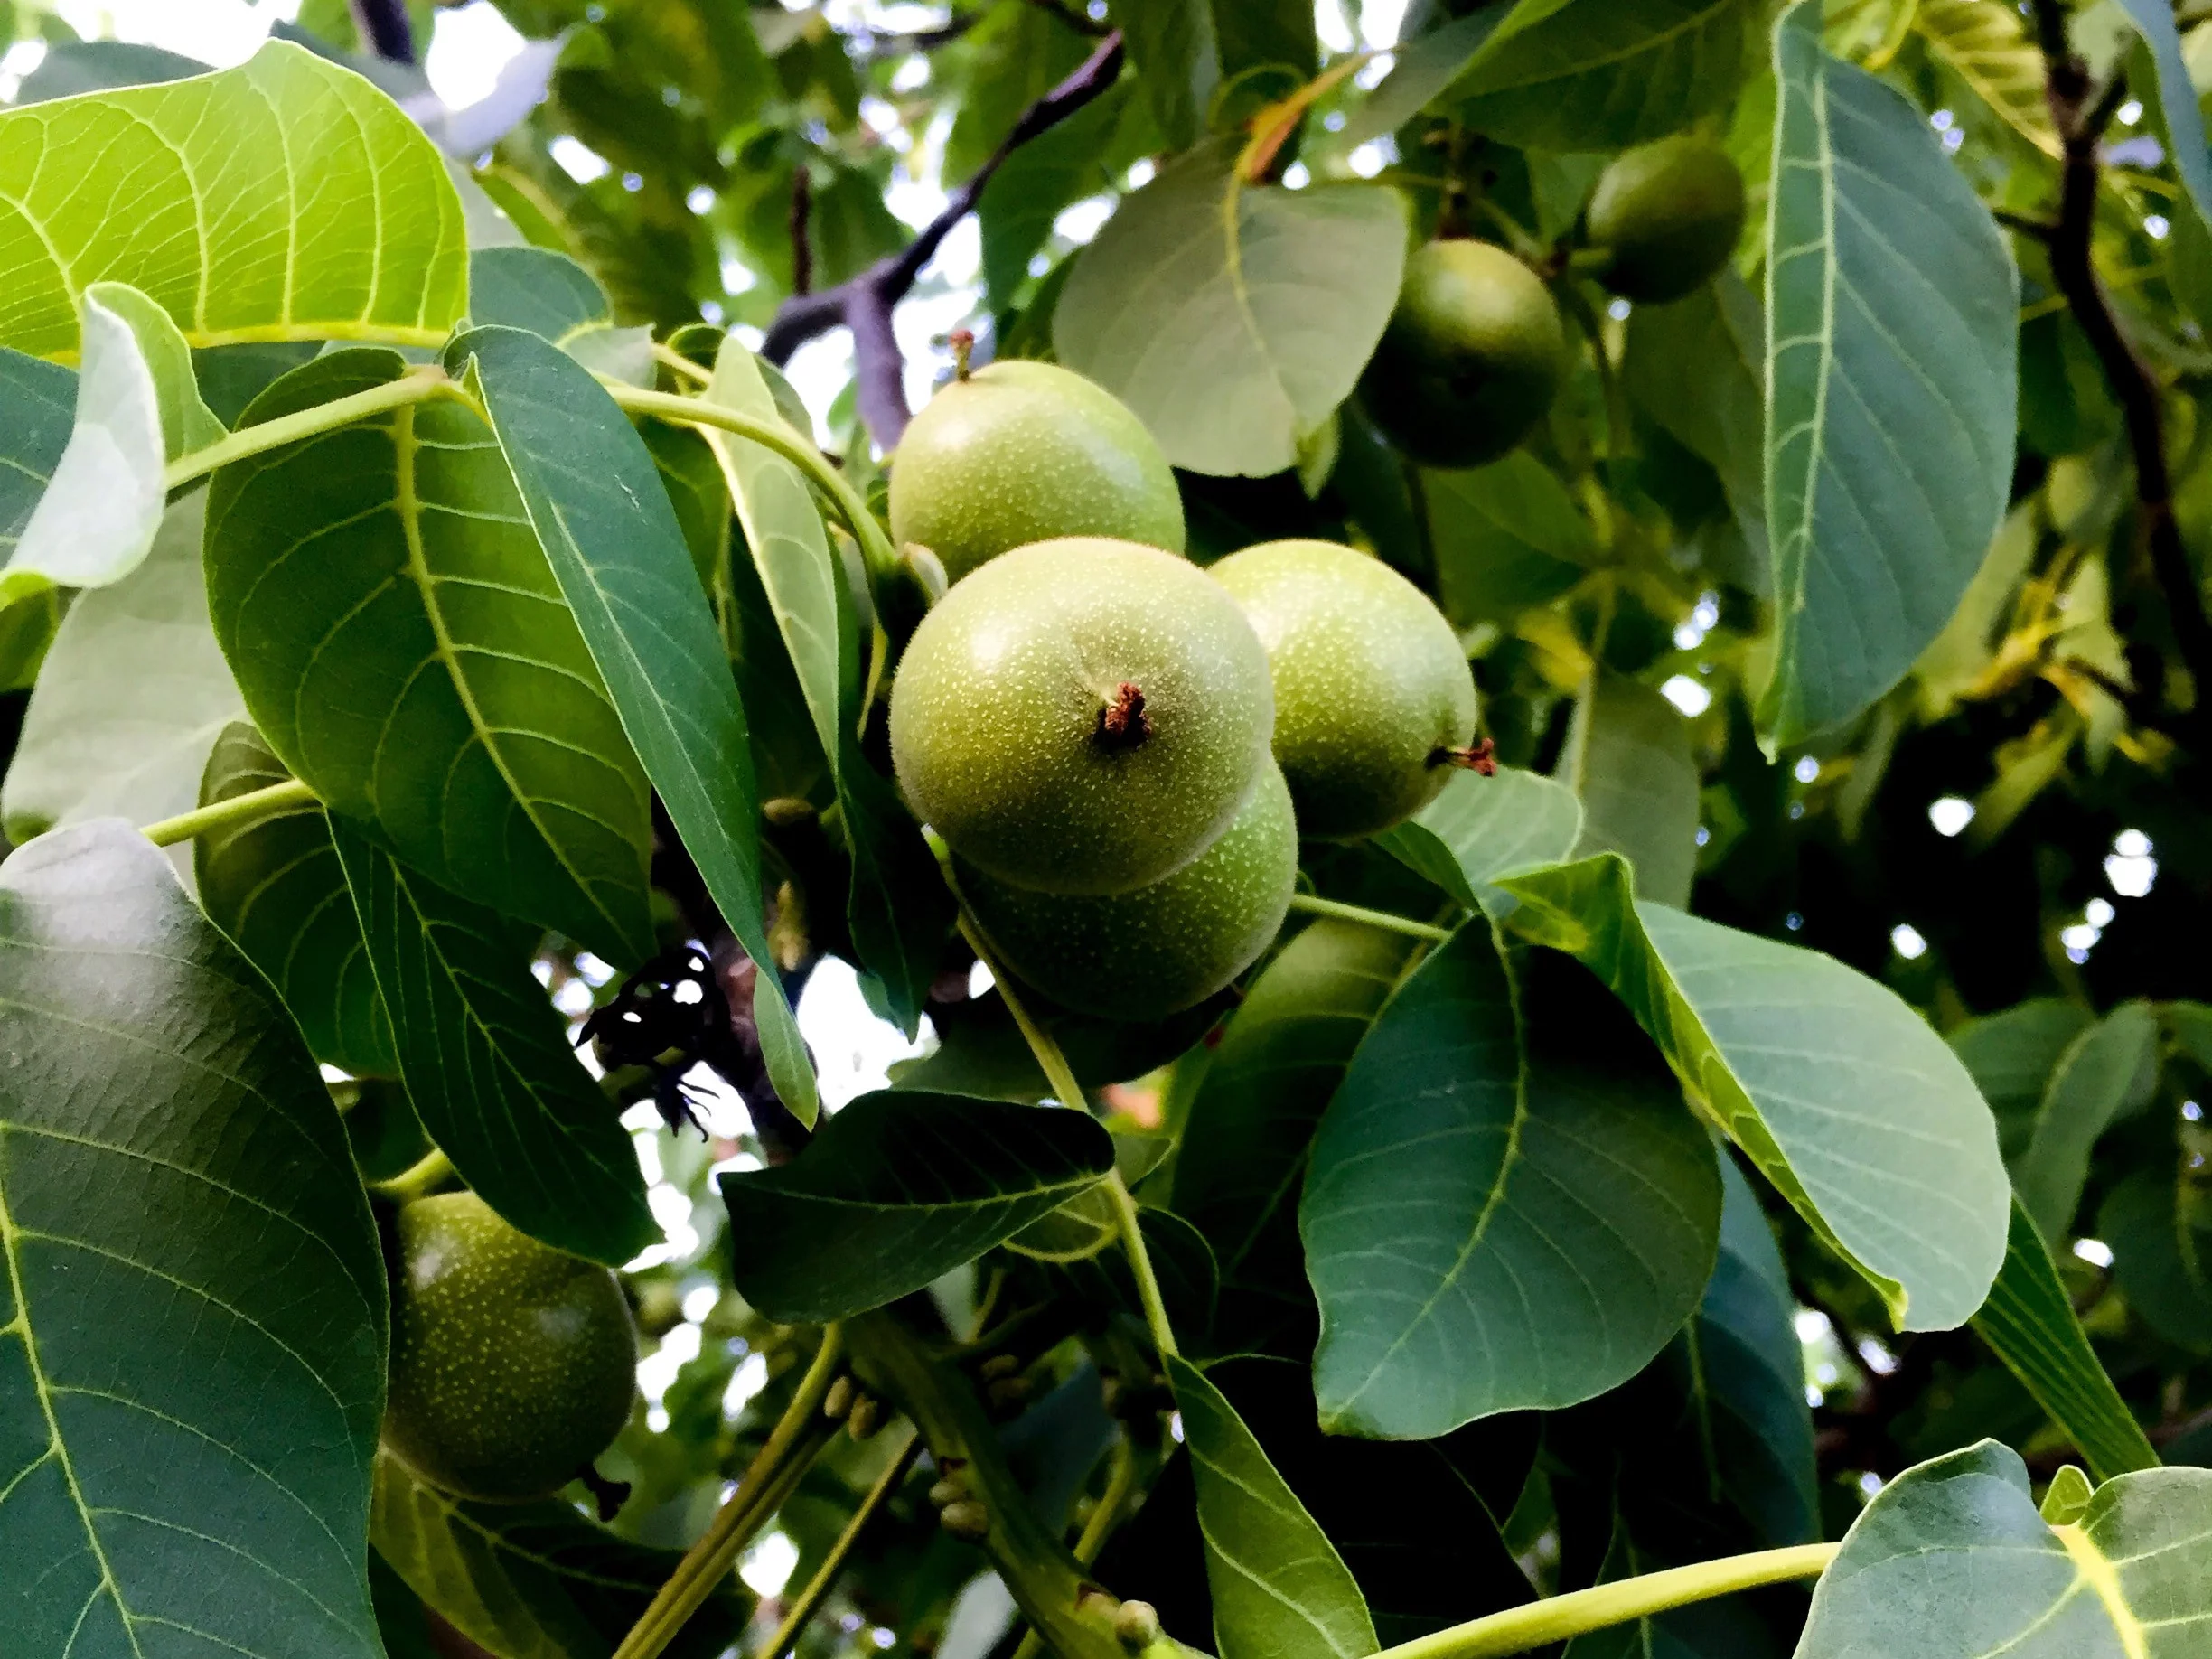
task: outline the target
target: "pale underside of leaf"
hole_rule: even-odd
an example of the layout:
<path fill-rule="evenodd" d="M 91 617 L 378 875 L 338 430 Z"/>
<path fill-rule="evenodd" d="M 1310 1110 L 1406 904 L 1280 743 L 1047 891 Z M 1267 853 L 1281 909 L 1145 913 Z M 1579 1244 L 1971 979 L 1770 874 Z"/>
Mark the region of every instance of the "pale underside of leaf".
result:
<path fill-rule="evenodd" d="M 1062 360 L 1114 392 L 1146 421 L 1172 463 L 1196 472 L 1229 475 L 1270 475 L 1298 463 L 1300 445 L 1348 395 L 1395 305 L 1405 256 L 1402 208 L 1392 193 L 1348 186 L 1295 191 L 1242 183 L 1235 170 L 1242 140 L 1233 135 L 1201 143 L 1128 200 L 1074 268 L 1054 312 L 1054 342 Z"/>
<path fill-rule="evenodd" d="M 86 284 L 110 279 L 134 286 L 167 310 L 194 347 L 256 340 L 357 337 L 371 331 L 433 345 L 466 309 L 466 270 L 461 204 L 435 145 L 392 102 L 356 75 L 288 42 L 272 42 L 239 69 L 165 84 L 129 88 L 0 113 L 0 342 L 37 356 L 68 356 L 79 348 L 78 300 Z"/>
<path fill-rule="evenodd" d="M 2020 14 L 2002 0 L 1921 0 L 1914 11 L 1913 26 L 1938 59 L 1953 70 L 2004 122 L 2048 155 L 2057 158 L 2062 151 L 2047 98 L 2045 63 Z"/>

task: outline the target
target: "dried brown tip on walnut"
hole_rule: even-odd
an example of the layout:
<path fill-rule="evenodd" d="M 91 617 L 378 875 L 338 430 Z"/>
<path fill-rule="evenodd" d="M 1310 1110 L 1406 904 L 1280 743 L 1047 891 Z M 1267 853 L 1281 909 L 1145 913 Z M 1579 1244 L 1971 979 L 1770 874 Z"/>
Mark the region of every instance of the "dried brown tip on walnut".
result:
<path fill-rule="evenodd" d="M 970 362 L 975 341 L 975 334 L 968 329 L 955 329 L 945 337 L 954 357 L 955 379 L 960 381 L 965 381 L 970 378 Z"/>
<path fill-rule="evenodd" d="M 1096 734 L 1097 744 L 1112 753 L 1135 749 L 1152 735 L 1152 724 L 1146 711 L 1146 698 L 1135 683 L 1125 681 L 1119 684 L 1112 700 L 1101 709 Z"/>
<path fill-rule="evenodd" d="M 1473 771 L 1486 777 L 1494 776 L 1497 770 L 1494 742 L 1486 737 L 1467 747 L 1458 748 L 1440 745 L 1431 753 L 1429 761 L 1430 766 L 1449 765 Z"/>

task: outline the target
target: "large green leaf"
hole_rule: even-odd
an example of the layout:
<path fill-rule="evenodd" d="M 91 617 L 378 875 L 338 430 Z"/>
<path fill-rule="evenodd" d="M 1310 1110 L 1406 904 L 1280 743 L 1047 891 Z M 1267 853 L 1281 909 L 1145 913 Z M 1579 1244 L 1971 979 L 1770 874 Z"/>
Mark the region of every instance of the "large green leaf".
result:
<path fill-rule="evenodd" d="M 208 915 L 269 978 L 317 1059 L 357 1075 L 393 1077 L 399 1068 L 392 1032 L 323 811 L 311 803 L 194 838 L 193 864 L 199 899 Z M 200 790 L 205 805 L 286 781 L 290 775 L 250 725 L 239 721 L 220 734 L 209 756 Z"/>
<path fill-rule="evenodd" d="M 1331 1659 L 1364 1659 L 1379 1646 L 1359 1586 L 1332 1543 L 1300 1504 L 1223 1394 L 1189 1361 L 1168 1355 L 1165 1361 L 1196 1481 L 1198 1515 L 1214 1611 L 1214 1636 L 1222 1659 L 1288 1659 L 1325 1654 Z"/>
<path fill-rule="evenodd" d="M 814 1077 L 767 944 L 760 876 L 759 811 L 745 709 L 679 524 L 643 442 L 589 373 L 549 343 L 522 331 L 492 327 L 462 335 L 448 351 L 448 368 L 476 387 L 557 577 L 645 770 L 734 936 L 758 965 L 753 1009 L 769 1076 L 785 1106 L 809 1124 L 818 1110 Z"/>
<path fill-rule="evenodd" d="M 2014 450 L 2018 276 L 2008 245 L 1971 186 L 1950 163 L 1922 115 L 1891 88 L 1822 51 L 1820 5 L 1800 0 L 1776 26 L 1774 56 L 1780 90 L 1767 266 L 1767 504 L 1776 605 L 1776 665 L 1757 707 L 1761 740 L 1775 748 L 1851 718 L 1895 684 L 1945 624 L 1980 565 L 2009 498 Z"/>
<path fill-rule="evenodd" d="M 1582 970 L 1537 957 L 1515 978 L 1486 922 L 1467 925 L 1410 976 L 1366 1036 L 1315 1135 L 1299 1219 L 1323 1331 L 1313 1362 L 1321 1422 L 1328 1431 L 1392 1439 L 1429 1439 L 1475 1419 L 1523 1407 L 1558 1408 L 1589 1399 L 1636 1375 L 1683 1326 L 1712 1274 L 1722 1198 L 1712 1145 L 1654 1054 Z"/>
<path fill-rule="evenodd" d="M 1665 1053 L 1693 1103 L 1734 1140 L 1819 1233 L 1876 1286 L 1902 1329 L 1946 1329 L 1964 1323 L 1982 1303 L 2003 1258 L 2010 1198 L 1992 1118 L 1962 1064 L 1919 1017 L 1887 989 L 1832 959 L 1632 899 L 1626 864 L 1611 854 L 1502 882 L 1523 901 L 1510 923 L 1532 937 L 1578 956 L 1607 981 Z"/>
<path fill-rule="evenodd" d="M 1197 1226 L 1214 1250 L 1222 1275 L 1223 1336 L 1297 1320 L 1307 1293 L 1296 1204 L 1311 1137 L 1362 1038 L 1405 969 L 1415 947 L 1401 935 L 1326 918 L 1308 926 L 1268 966 L 1226 1026 L 1188 1116 L 1175 1167 L 1172 1207 Z"/>
<path fill-rule="evenodd" d="M 1146 113 L 1135 102 L 1136 88 L 1123 80 L 1054 127 L 1018 145 L 989 180 L 978 204 L 982 276 L 988 302 L 993 313 L 1006 313 L 1029 273 L 1030 260 L 1047 244 L 1057 215 L 1074 202 L 1115 187 L 1116 162 L 1125 162 L 1133 145 L 1158 139 Z"/>
<path fill-rule="evenodd" d="M 1436 567 L 1439 601 L 1448 616 L 1462 624 L 1509 621 L 1522 610 L 1554 600 L 1579 583 L 1598 557 L 1597 537 L 1564 484 L 1548 466 L 1524 450 L 1516 450 L 1486 466 L 1459 471 L 1422 471 L 1420 490 Z"/>
<path fill-rule="evenodd" d="M 1695 1315 L 1654 1364 L 1626 1386 L 1588 1405 L 1547 1420 L 1546 1442 L 1564 1537 L 1589 1551 L 1611 1528 L 1601 1579 L 1757 1549 L 1813 1542 L 1821 1532 L 1813 1421 L 1804 1393 L 1804 1356 L 1792 1321 L 1797 1306 L 1776 1242 L 1755 1194 L 1730 1158 L 1720 1159 L 1725 1194 L 1718 1261 Z M 1586 1650 L 1591 1655 L 1645 1652 L 1600 1640 Z M 1665 1653 L 1666 1624 L 1648 1633 Z"/>
<path fill-rule="evenodd" d="M 708 428 L 708 438 L 721 460 L 732 502 L 834 778 L 854 870 L 848 922 L 860 963 L 884 985 L 895 1021 L 910 1034 L 915 1029 L 952 922 L 953 904 L 915 821 L 862 753 L 858 734 L 864 709 L 861 636 L 848 585 L 805 477 L 795 465 L 763 445 Z M 704 398 L 756 419 L 780 420 L 774 395 L 750 351 L 726 340 Z"/>
<path fill-rule="evenodd" d="M 201 773 L 218 733 L 243 713 L 243 703 L 210 628 L 200 552 L 206 495 L 195 492 L 170 510 L 146 563 L 116 585 L 83 593 L 61 622 L 39 677 L 0 798 L 0 814 L 10 839 L 19 843 L 58 824 L 116 815 L 143 825 L 197 805 Z"/>
<path fill-rule="evenodd" d="M 646 782 L 486 426 L 457 402 L 412 405 L 220 469 L 210 485 L 205 562 L 211 619 L 258 728 L 288 768 L 337 813 L 361 822 L 417 869 L 493 908 L 555 928 L 618 963 L 651 953 L 645 867 L 651 831 Z M 394 351 L 352 349 L 323 357 L 279 380 L 247 410 L 247 426 L 393 380 L 406 367 Z"/>
<path fill-rule="evenodd" d="M 1639 898 L 1687 909 L 1696 865 L 1701 780 L 1688 725 L 1675 707 L 1654 689 L 1625 677 L 1602 673 L 1583 691 L 1557 772 L 1582 801 L 1584 820 L 1578 855 L 1617 852 L 1632 865 Z"/>
<path fill-rule="evenodd" d="M 370 1537 L 379 1558 L 455 1629 L 500 1659 L 607 1659 L 673 1570 L 680 1554 L 630 1542 L 587 1521 L 566 1502 L 551 1499 L 522 1504 L 471 1503 L 439 1492 L 388 1453 L 377 1457 Z M 680 1659 L 711 1659 L 737 1634 L 745 1612 L 741 1599 L 726 1578 L 665 1651 Z"/>
<path fill-rule="evenodd" d="M 1111 1139 L 1087 1112 L 911 1091 L 882 1091 L 859 1097 L 830 1119 L 800 1157 L 780 1167 L 721 1177 L 735 1257 L 732 1282 L 749 1304 L 779 1323 L 810 1323 L 841 1318 L 894 1301 L 982 1254 L 1102 1179 L 1114 1162 Z"/>
<path fill-rule="evenodd" d="M 1763 597 L 1771 580 L 1766 521 L 1763 367 L 1764 327 L 1759 301 L 1733 273 L 1727 273 L 1679 302 L 1636 307 L 1627 322 L 1622 382 L 1638 410 L 1715 470 L 1746 548 L 1746 557 L 1728 575 Z"/>
<path fill-rule="evenodd" d="M 2118 7 L 2141 33 L 2154 63 L 2159 105 L 2166 119 L 2169 152 L 2199 220 L 2212 221 L 2212 160 L 2198 93 L 2179 33 L 2173 8 L 2163 0 L 2117 0 Z"/>
<path fill-rule="evenodd" d="M 0 873 L 0 1589 L 11 1652 L 42 1655 L 229 1653 L 258 1659 L 376 1659 L 380 1652 L 364 1571 L 370 1467 L 382 1406 L 387 1324 L 385 1275 L 371 1220 L 327 1090 L 263 979 L 192 907 L 163 858 L 129 827 L 108 820 L 55 832 L 12 854 Z"/>
<path fill-rule="evenodd" d="M 466 271 L 461 205 L 436 146 L 396 105 L 357 76 L 292 44 L 273 42 L 239 69 L 164 85 L 129 87 L 0 114 L 0 342 L 37 356 L 68 355 L 79 348 L 79 297 L 89 283 L 127 282 L 163 305 L 194 346 L 254 340 L 377 337 L 435 345 L 466 310 Z"/>
<path fill-rule="evenodd" d="M 2158 1456 L 2096 1357 L 2041 1233 L 2017 1198 L 2012 1206 L 2006 1259 L 1984 1304 L 1973 1317 L 1973 1328 L 2080 1450 L 2092 1471 L 2101 1478 L 2158 1465 Z M 2100 1225 L 2113 1226 L 2115 1206 L 2128 1189 L 2123 1184 L 2105 1207 Z M 2115 1256 L 2125 1258 L 2124 1245 L 2114 1243 Z"/>
<path fill-rule="evenodd" d="M 1169 148 L 1186 148 L 1205 135 L 1211 106 L 1219 88 L 1248 70 L 1273 64 L 1289 70 L 1301 81 L 1311 75 L 1318 53 L 1314 14 L 1298 0 L 1110 0 L 1110 15 L 1125 36 L 1138 80 Z"/>
<path fill-rule="evenodd" d="M 1349 1568 L 1365 1601 L 1379 1641 L 1386 1646 L 1418 1638 L 1533 1598 L 1532 1588 L 1499 1534 L 1499 1520 L 1511 1512 L 1534 1458 L 1542 1426 L 1534 1414 L 1493 1420 L 1439 1439 L 1409 1442 L 1363 1439 L 1325 1433 L 1319 1426 L 1309 1366 L 1298 1359 L 1242 1354 L 1210 1364 L 1205 1372 Z"/>
<path fill-rule="evenodd" d="M 2065 1244 L 2088 1177 L 2090 1154 L 2098 1139 L 2118 1119 L 2146 1103 L 2157 1081 L 2159 1027 L 2149 1004 L 2138 1001 L 2124 1003 L 2076 1039 L 2061 1057 L 2027 1127 L 2024 1144 L 2008 1161 L 2015 1190 L 2025 1208 L 2055 1248 Z"/>
<path fill-rule="evenodd" d="M 1233 135 L 1201 143 L 1128 198 L 1074 267 L 1054 311 L 1054 342 L 1060 360 L 1119 396 L 1145 421 L 1173 464 L 1201 473 L 1267 476 L 1297 464 L 1302 445 L 1351 391 L 1396 303 L 1406 253 L 1404 210 L 1395 193 L 1351 183 L 1296 190 L 1243 183 L 1236 171 L 1242 138 Z"/>
<path fill-rule="evenodd" d="M 1497 916 L 1510 910 L 1516 901 L 1491 882 L 1505 872 L 1556 862 L 1570 856 L 1583 830 L 1583 807 L 1571 789 L 1542 775 L 1514 768 L 1501 768 L 1493 777 L 1457 771 L 1436 798 L 1408 821 L 1374 837 L 1376 844 L 1432 881 L 1470 910 L 1478 906 Z"/>
<path fill-rule="evenodd" d="M 2098 1233 L 2114 1251 L 2115 1272 L 2132 1309 L 2160 1336 L 2190 1352 L 2212 1353 L 2212 1206 L 2201 1182 L 2156 1168 L 2132 1173 L 2112 1191 L 2099 1210 Z"/>
<path fill-rule="evenodd" d="M 1748 0 L 1522 0 L 1476 48 L 1444 95 L 1471 127 L 1509 144 L 1565 151 L 1617 147 L 1667 135 L 1728 104 L 1755 59 L 1754 34 L 1761 8 Z"/>
<path fill-rule="evenodd" d="M 1509 7 L 1492 4 L 1402 43 L 1393 52 L 1392 70 L 1352 115 L 1345 129 L 1345 143 L 1356 144 L 1391 133 L 1412 119 L 1450 86 L 1490 34 L 1509 15 Z"/>
<path fill-rule="evenodd" d="M 2212 1470 L 2169 1468 L 2122 1475 L 2099 1486 L 2076 1518 L 2054 1525 L 2037 1512 L 2026 1467 L 2010 1448 L 1988 1440 L 1913 1467 L 1884 1488 L 1851 1527 L 1840 1555 L 1819 1581 L 1797 1659 L 1853 1659 L 1869 1654 L 1937 1659 L 2192 1659 L 2212 1640 Z"/>
<path fill-rule="evenodd" d="M 1995 1014 L 1973 1020 L 1954 1029 L 1947 1038 L 1973 1078 L 1997 1120 L 2001 1148 L 2009 1163 L 2025 1149 L 2051 1078 L 2067 1050 L 2097 1021 L 2091 1009 L 2057 998 L 2032 998 Z"/>
<path fill-rule="evenodd" d="M 530 969 L 527 951 L 504 919 L 403 866 L 344 819 L 327 820 L 379 992 L 389 1015 L 399 1073 L 424 1129 L 473 1190 L 511 1224 L 546 1243 L 612 1266 L 625 1262 L 659 1237 L 630 1139 L 570 1047 L 562 1023 Z"/>

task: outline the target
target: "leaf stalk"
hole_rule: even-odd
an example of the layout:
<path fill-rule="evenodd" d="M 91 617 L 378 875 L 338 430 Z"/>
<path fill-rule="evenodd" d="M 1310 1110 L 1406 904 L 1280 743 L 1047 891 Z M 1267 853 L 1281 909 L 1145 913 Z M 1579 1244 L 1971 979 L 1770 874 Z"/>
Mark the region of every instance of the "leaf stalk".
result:
<path fill-rule="evenodd" d="M 1304 894 L 1293 894 L 1290 902 L 1291 911 L 1348 921 L 1433 942 L 1441 942 L 1451 936 L 1449 929 L 1370 908 Z"/>
<path fill-rule="evenodd" d="M 239 828 L 305 806 L 320 805 L 319 799 L 309 786 L 293 778 L 254 790 L 145 826 L 142 832 L 155 847 L 167 847 L 207 834 Z"/>
<path fill-rule="evenodd" d="M 1383 1650 L 1375 1659 L 1496 1659 L 1705 1600 L 1768 1584 L 1818 1577 L 1836 1557 L 1840 1544 L 1822 1543 L 1739 1555 L 1611 1582 L 1508 1609 Z"/>
<path fill-rule="evenodd" d="M 380 412 L 441 397 L 458 396 L 458 390 L 442 369 L 433 365 L 418 365 L 383 385 L 240 429 L 215 444 L 179 457 L 164 471 L 164 490 L 171 491 L 230 464 L 336 429 Z"/>

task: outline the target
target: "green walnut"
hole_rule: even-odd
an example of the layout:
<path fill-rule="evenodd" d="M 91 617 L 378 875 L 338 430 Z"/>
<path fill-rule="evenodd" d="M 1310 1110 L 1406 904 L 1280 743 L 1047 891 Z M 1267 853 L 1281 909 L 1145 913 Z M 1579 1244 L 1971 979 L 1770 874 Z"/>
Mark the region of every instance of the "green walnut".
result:
<path fill-rule="evenodd" d="M 895 768 L 909 802 L 963 859 L 998 879 L 1044 892 L 1092 895 L 1127 892 L 1159 880 L 1195 859 L 1223 832 L 1249 798 L 1267 762 L 1274 706 L 1265 651 L 1241 608 L 1219 585 L 1182 558 L 1135 543 L 1078 537 L 1039 543 L 1001 555 L 954 586 L 915 630 L 894 680 L 889 721 Z"/>
<path fill-rule="evenodd" d="M 1363 399 L 1372 417 L 1399 448 L 1424 464 L 1446 468 L 1478 466 L 1512 450 L 1543 417 L 1568 370 L 1568 345 L 1556 305 L 1542 280 L 1507 250 L 1478 240 L 1452 239 L 1429 242 L 1410 258 L 1397 306 L 1362 380 Z"/>
<path fill-rule="evenodd" d="M 1294 888 L 1298 865 L 1298 830 L 1289 791 L 1278 768 L 1269 765 L 1243 811 L 1202 856 L 1161 881 L 1127 893 L 1090 897 L 1043 894 L 1005 884 L 966 866 L 958 869 L 963 896 L 994 951 L 1015 975 L 1064 1007 L 1112 1019 L 1152 1020 L 1195 1005 L 1228 985 L 1266 950 L 1281 927 Z"/>
<path fill-rule="evenodd" d="M 1423 593 L 1381 561 L 1347 548 L 1320 541 L 1286 540 L 1250 548 L 1214 565 L 1209 574 L 1242 605 L 1267 651 L 1277 699 L 1273 752 L 1289 783 L 1300 829 L 1321 839 L 1350 839 L 1375 833 L 1406 819 L 1434 796 L 1475 738 L 1477 697 L 1466 654 L 1448 623 Z"/>
<path fill-rule="evenodd" d="M 474 1194 L 457 1192 L 412 1202 L 398 1212 L 389 1399 L 382 1433 L 386 1446 L 429 1481 L 460 1496 L 501 1503 L 543 1497 L 574 1479 L 609 1445 L 628 1418 L 635 1386 L 636 1336 L 620 1285 L 609 1270 L 536 1242 L 504 1223 Z"/>
<path fill-rule="evenodd" d="M 953 583 L 1010 548 L 1048 539 L 1079 536 L 1109 537 L 1181 553 L 1185 546 L 1185 524 L 1178 490 L 1170 467 L 1147 428 L 1128 408 L 1092 380 L 1057 365 L 1009 359 L 966 375 L 939 391 L 909 426 L 892 459 L 888 509 L 895 540 L 929 547 Z"/>
<path fill-rule="evenodd" d="M 1687 296 L 1726 266 L 1738 243 L 1747 212 L 1743 178 L 1732 159 L 1716 145 L 1692 136 L 1676 136 L 1626 151 L 1604 169 L 1584 218 L 1588 241 L 1607 256 L 1598 278 L 1609 291 L 1636 302 L 1662 303 Z"/>

